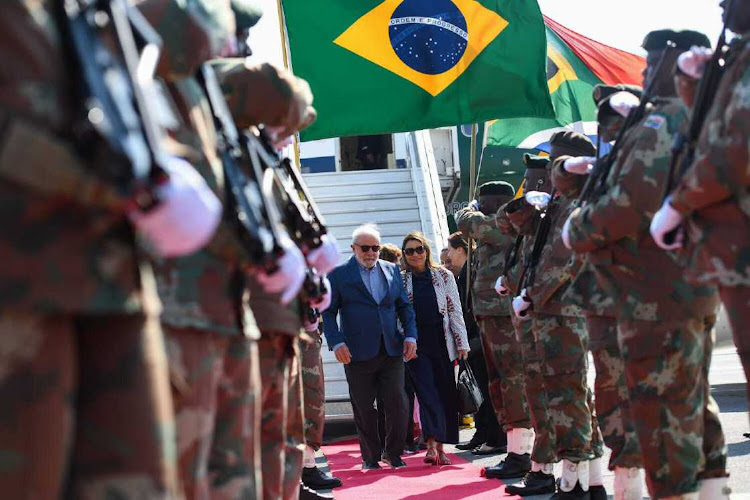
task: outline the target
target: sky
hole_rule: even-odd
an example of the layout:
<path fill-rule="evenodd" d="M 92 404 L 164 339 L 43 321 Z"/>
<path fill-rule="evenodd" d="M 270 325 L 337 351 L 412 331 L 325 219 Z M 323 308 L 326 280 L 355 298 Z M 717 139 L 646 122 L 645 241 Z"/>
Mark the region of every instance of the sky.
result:
<path fill-rule="evenodd" d="M 645 34 L 652 30 L 665 28 L 680 29 L 692 29 L 704 32 L 715 43 L 721 29 L 721 11 L 718 0 L 538 0 L 541 9 L 544 14 L 573 30 L 603 43 L 638 54 L 642 54 L 640 46 Z M 263 8 L 265 14 L 259 23 L 251 32 L 251 43 L 256 61 L 268 61 L 280 64 L 282 60 L 279 39 L 278 0 L 257 0 Z M 376 1 L 368 0 L 375 6 Z M 350 0 L 333 0 L 338 1 L 354 1 Z"/>

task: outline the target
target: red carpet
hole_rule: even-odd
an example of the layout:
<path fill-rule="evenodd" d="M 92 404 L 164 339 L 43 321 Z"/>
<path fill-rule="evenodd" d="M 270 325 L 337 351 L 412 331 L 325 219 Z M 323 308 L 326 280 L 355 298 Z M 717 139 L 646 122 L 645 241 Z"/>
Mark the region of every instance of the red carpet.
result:
<path fill-rule="evenodd" d="M 332 491 L 336 500 L 399 499 L 427 499 L 431 500 L 446 499 L 520 499 L 520 497 L 506 494 L 504 485 L 500 480 L 480 478 L 480 468 L 454 454 L 448 454 L 454 465 L 438 467 L 423 463 L 425 452 L 402 457 L 407 464 L 406 468 L 395 470 L 381 463 L 382 470 L 361 471 L 361 457 L 358 443 L 355 439 L 323 447 L 331 472 L 342 480 L 343 486 Z"/>

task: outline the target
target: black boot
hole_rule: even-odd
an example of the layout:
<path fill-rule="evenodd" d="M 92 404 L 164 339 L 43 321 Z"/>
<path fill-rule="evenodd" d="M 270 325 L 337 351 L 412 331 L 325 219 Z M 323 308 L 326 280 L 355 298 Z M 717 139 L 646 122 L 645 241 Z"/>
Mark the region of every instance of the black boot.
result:
<path fill-rule="evenodd" d="M 304 467 L 302 471 L 302 481 L 304 485 L 315 490 L 322 489 L 331 489 L 342 486 L 339 478 L 327 474 L 317 467 Z"/>
<path fill-rule="evenodd" d="M 522 496 L 526 496 L 546 494 L 555 492 L 556 488 L 555 477 L 551 474 L 546 474 L 540 471 L 531 471 L 525 475 L 521 482 L 511 485 L 507 485 L 505 490 L 507 493 Z"/>
<path fill-rule="evenodd" d="M 504 479 L 519 478 L 523 477 L 531 470 L 531 462 L 529 453 L 520 455 L 512 452 L 507 455 L 505 459 L 496 465 L 485 469 L 485 477 L 490 478 Z"/>
<path fill-rule="evenodd" d="M 476 431 L 472 438 L 467 443 L 462 443 L 455 445 L 456 449 L 464 451 L 471 450 L 485 443 L 484 435 L 478 431 Z"/>
<path fill-rule="evenodd" d="M 598 485 L 596 486 L 590 486 L 589 488 L 590 500 L 608 500 L 608 496 L 606 490 L 603 485 Z"/>
<path fill-rule="evenodd" d="M 575 487 L 569 492 L 565 492 L 558 488 L 558 490 L 549 500 L 591 500 L 590 491 L 584 491 L 581 486 L 580 483 L 576 483 Z"/>
<path fill-rule="evenodd" d="M 333 499 L 332 495 L 323 494 L 316 491 L 300 483 L 300 489 L 299 500 L 312 500 L 329 499 Z"/>

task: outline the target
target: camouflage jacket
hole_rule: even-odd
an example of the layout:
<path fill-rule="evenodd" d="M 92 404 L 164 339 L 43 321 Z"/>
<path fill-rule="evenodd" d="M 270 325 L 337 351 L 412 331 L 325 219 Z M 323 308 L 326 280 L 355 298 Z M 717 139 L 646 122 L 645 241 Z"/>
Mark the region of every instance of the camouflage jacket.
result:
<path fill-rule="evenodd" d="M 474 239 L 478 245 L 473 255 L 472 272 L 474 276 L 474 281 L 472 287 L 472 303 L 475 316 L 510 316 L 510 303 L 508 298 L 499 296 L 494 289 L 494 284 L 503 271 L 504 258 L 507 247 L 513 244 L 515 239 L 502 233 L 496 223 L 496 216 L 486 216 L 480 212 L 467 207 L 456 213 L 455 218 L 458 229 L 467 236 Z"/>
<path fill-rule="evenodd" d="M 653 110 L 626 133 L 607 183 L 608 191 L 597 200 L 574 212 L 570 225 L 570 243 L 577 253 L 591 253 L 590 261 L 600 273 L 602 289 L 612 296 L 618 305 L 618 316 L 633 319 L 659 321 L 684 317 L 700 317 L 713 312 L 717 304 L 716 288 L 709 286 L 692 286 L 685 281 L 683 268 L 678 264 L 676 256 L 658 248 L 650 237 L 649 226 L 654 213 L 659 207 L 669 168 L 672 138 L 685 118 L 685 110 L 677 98 L 659 100 Z"/>
<path fill-rule="evenodd" d="M 8 0 L 0 3 L 0 112 L 0 195 L 3 207 L 0 211 L 0 280 L 2 284 L 1 301 L 2 307 L 40 312 L 126 313 L 158 307 L 150 269 L 138 259 L 133 232 L 122 211 L 117 213 L 77 203 L 66 197 L 49 195 L 15 183 L 7 178 L 17 169 L 29 169 L 47 152 L 48 138 L 75 157 L 76 144 L 71 136 L 79 110 L 74 98 L 73 80 L 61 43 L 61 34 L 54 20 L 52 1 Z M 82 168 L 101 176 L 104 169 L 81 159 Z M 50 153 L 44 163 L 52 170 L 58 156 Z M 20 141 L 14 133 L 21 128 L 32 132 Z"/>
<path fill-rule="evenodd" d="M 247 293 L 244 287 L 242 251 L 237 238 L 226 216 L 220 229 L 206 248 L 184 257 L 156 261 L 155 266 L 159 294 L 163 304 L 162 322 L 179 327 L 189 327 L 224 334 L 238 334 L 257 335 L 257 331 L 247 299 Z M 217 152 L 217 135 L 207 97 L 196 79 L 188 78 L 170 84 L 169 89 L 185 124 L 175 135 L 176 140 L 196 151 L 191 163 L 221 200 L 226 198 L 222 163 Z"/>
<path fill-rule="evenodd" d="M 694 160 L 672 195 L 671 205 L 683 214 L 689 215 L 688 234 L 692 244 L 688 247 L 690 278 L 698 282 L 718 283 L 725 286 L 750 286 L 750 188 L 750 156 L 748 152 L 748 135 L 750 131 L 750 39 L 747 35 L 733 43 L 728 58 L 728 65 L 718 87 L 712 107 L 707 116 L 698 142 Z"/>
<path fill-rule="evenodd" d="M 287 305 L 280 304 L 280 294 L 270 294 L 264 291 L 261 285 L 253 275 L 248 275 L 247 281 L 251 296 L 250 304 L 262 336 L 271 333 L 279 333 L 294 336 L 300 335 L 302 327 L 301 302 L 298 298 Z"/>
<path fill-rule="evenodd" d="M 504 260 L 503 276 L 506 278 L 505 282 L 510 291 L 510 297 L 516 296 L 521 291 L 517 288 L 521 280 L 524 268 L 524 257 L 530 251 L 538 220 L 537 211 L 522 198 L 518 198 L 511 201 L 500 208 L 496 216 L 496 224 L 502 233 L 512 237 L 513 241 L 510 247 L 506 252 L 508 258 Z"/>

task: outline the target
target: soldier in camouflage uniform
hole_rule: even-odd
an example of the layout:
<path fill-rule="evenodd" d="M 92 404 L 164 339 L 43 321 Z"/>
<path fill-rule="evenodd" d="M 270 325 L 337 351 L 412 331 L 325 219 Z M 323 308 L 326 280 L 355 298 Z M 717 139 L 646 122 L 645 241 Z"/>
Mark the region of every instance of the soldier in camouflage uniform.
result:
<path fill-rule="evenodd" d="M 558 462 L 555 429 L 549 410 L 549 403 L 544 385 L 543 358 L 538 348 L 532 329 L 532 322 L 523 320 L 512 313 L 513 327 L 520 344 L 523 358 L 525 394 L 535 435 L 530 457 L 532 466 L 520 483 L 509 485 L 505 488 L 514 488 L 509 493 L 525 496 L 530 495 L 550 493 L 555 491 L 553 471 L 554 463 Z M 513 246 L 506 252 L 502 280 L 496 284 L 496 292 L 507 297 L 513 297 L 519 293 L 518 287 L 524 267 L 524 256 L 531 251 L 537 227 L 536 210 L 520 196 L 498 209 L 496 223 L 501 231 L 515 239 Z M 547 170 L 548 158 L 524 155 L 524 163 L 526 167 L 523 186 L 525 190 L 547 191 L 551 182 Z"/>
<path fill-rule="evenodd" d="M 743 35 L 734 40 L 725 59 L 724 73 L 715 92 L 713 104 L 703 124 L 694 159 L 671 196 L 654 218 L 652 233 L 661 248 L 674 249 L 682 244 L 671 245 L 664 242 L 664 235 L 686 221 L 687 227 L 686 249 L 688 278 L 691 282 L 716 284 L 723 304 L 727 311 L 735 342 L 747 379 L 750 380 L 750 339 L 748 321 L 750 317 L 750 195 L 750 169 L 748 169 L 747 118 L 750 114 L 750 102 L 747 97 L 750 89 L 750 15 L 747 2 L 733 1 L 724 13 L 730 30 Z M 688 107 L 693 107 L 697 82 L 706 59 L 694 56 L 681 58 L 677 76 L 680 86 L 687 90 L 685 100 Z M 691 69 L 686 63 L 698 59 Z M 748 399 L 750 402 L 750 384 L 748 384 Z"/>
<path fill-rule="evenodd" d="M 474 269 L 475 276 L 472 291 L 473 311 L 479 325 L 489 380 L 489 388 L 497 418 L 507 434 L 508 456 L 505 461 L 484 470 L 486 476 L 503 478 L 523 476 L 530 468 L 529 456 L 533 435 L 528 406 L 524 395 L 523 374 L 523 363 L 520 346 L 511 322 L 508 298 L 498 296 L 494 289 L 494 284 L 502 270 L 506 249 L 513 244 L 513 239 L 500 231 L 496 223 L 496 213 L 499 207 L 514 197 L 515 191 L 511 185 L 503 182 L 491 182 L 479 187 L 479 206 L 470 206 L 458 212 L 455 216 L 458 229 L 466 236 L 477 241 Z"/>
<path fill-rule="evenodd" d="M 206 248 L 185 257 L 160 261 L 156 265 L 159 293 L 164 305 L 162 317 L 173 384 L 177 425 L 177 448 L 183 487 L 187 498 L 257 498 L 260 489 L 258 434 L 259 428 L 256 405 L 260 388 L 260 376 L 256 341 L 259 333 L 248 304 L 248 295 L 243 286 L 243 268 L 249 264 L 229 215 L 225 212 L 225 221 Z M 219 197 L 224 198 L 226 190 L 222 163 L 218 155 L 217 135 L 205 92 L 193 75 L 198 71 L 196 66 L 185 71 L 188 76 L 175 71 L 162 72 L 185 125 L 174 134 L 175 139 L 193 151 L 192 162 Z M 185 38 L 174 3 L 147 1 L 139 6 L 164 39 L 165 58 L 173 68 L 184 59 L 183 46 Z M 220 49 L 235 31 L 234 14 L 226 1 L 209 5 L 187 2 L 188 15 L 198 16 L 199 25 L 212 28 L 204 35 Z M 210 49 L 199 52 L 211 57 Z"/>
<path fill-rule="evenodd" d="M 590 253 L 580 257 L 582 261 L 565 296 L 566 300 L 579 306 L 585 311 L 590 348 L 596 371 L 596 377 L 594 385 L 596 411 L 604 442 L 611 451 L 609 469 L 615 472 L 614 492 L 615 498 L 626 500 L 640 500 L 643 496 L 642 464 L 640 447 L 630 413 L 630 405 L 625 377 L 625 367 L 617 340 L 617 305 L 613 296 L 608 295 L 602 288 L 596 274 L 595 257 Z M 594 91 L 594 99 L 598 107 L 599 136 L 602 142 L 614 141 L 625 119 L 611 107 L 610 101 L 616 93 L 624 91 L 640 96 L 640 88 L 627 88 L 623 86 L 597 86 Z M 551 174 L 557 179 L 576 175 L 557 166 Z M 608 159 L 602 158 L 602 163 Z"/>
<path fill-rule="evenodd" d="M 535 241 L 525 258 L 529 264 L 525 271 L 520 293 L 527 296 L 533 332 L 543 364 L 543 375 L 549 414 L 553 424 L 557 457 L 563 460 L 563 475 L 555 498 L 596 498 L 605 497 L 600 468 L 600 458 L 603 453 L 601 438 L 593 409 L 591 393 L 586 380 L 588 336 L 582 311 L 562 298 L 576 269 L 569 267 L 570 251 L 564 247 L 560 235 L 563 225 L 582 186 L 578 178 L 564 179 L 555 176 L 552 180 L 551 200 L 546 207 L 546 221 L 538 217 Z M 581 134 L 566 131 L 554 134 L 550 141 L 552 159 L 572 152 L 593 155 L 596 150 L 590 140 Z M 543 227 L 547 223 L 549 229 L 544 242 Z M 552 476 L 548 474 L 545 484 L 550 484 Z M 529 211 L 528 207 L 518 209 Z"/>
<path fill-rule="evenodd" d="M 612 295 L 619 306 L 618 339 L 624 360 L 633 420 L 641 446 L 648 487 L 652 497 L 698 499 L 699 479 L 726 477 L 726 451 L 722 434 L 715 431 L 718 419 L 708 393 L 705 365 L 711 344 L 710 329 L 718 299 L 716 289 L 710 286 L 692 286 L 685 281 L 684 271 L 675 257 L 660 251 L 647 235 L 652 213 L 657 209 L 668 173 L 672 135 L 677 132 L 685 119 L 685 110 L 675 95 L 671 72 L 666 70 L 654 75 L 656 62 L 664 55 L 667 69 L 679 53 L 666 48 L 668 39 L 688 46 L 706 38 L 695 34 L 679 34 L 666 30 L 649 34 L 643 43 L 648 53 L 645 87 L 652 79 L 655 98 L 651 110 L 625 134 L 607 182 L 609 191 L 572 214 L 563 231 L 566 243 L 578 253 L 590 253 L 603 290 Z M 557 168 L 564 168 L 569 159 L 559 158 Z"/>
<path fill-rule="evenodd" d="M 177 498 L 179 488 L 173 452 L 174 424 L 165 353 L 157 316 L 159 304 L 149 266 L 139 257 L 133 233 L 125 215 L 129 199 L 115 195 L 120 187 L 104 166 L 90 158 L 106 158 L 106 146 L 98 145 L 100 156 L 87 157 L 73 133 L 81 123 L 77 119 L 84 110 L 73 88 L 79 82 L 61 45 L 64 36 L 57 2 L 30 2 L 11 0 L 0 5 L 0 44 L 3 50 L 4 70 L 0 79 L 0 120 L 2 139 L 0 149 L 0 191 L 3 237 L 0 246 L 4 295 L 0 327 L 3 346 L 0 364 L 0 389 L 4 395 L 0 451 L 5 458 L 0 466 L 0 489 L 6 498 Z M 89 136 L 86 147 L 96 146 Z"/>

